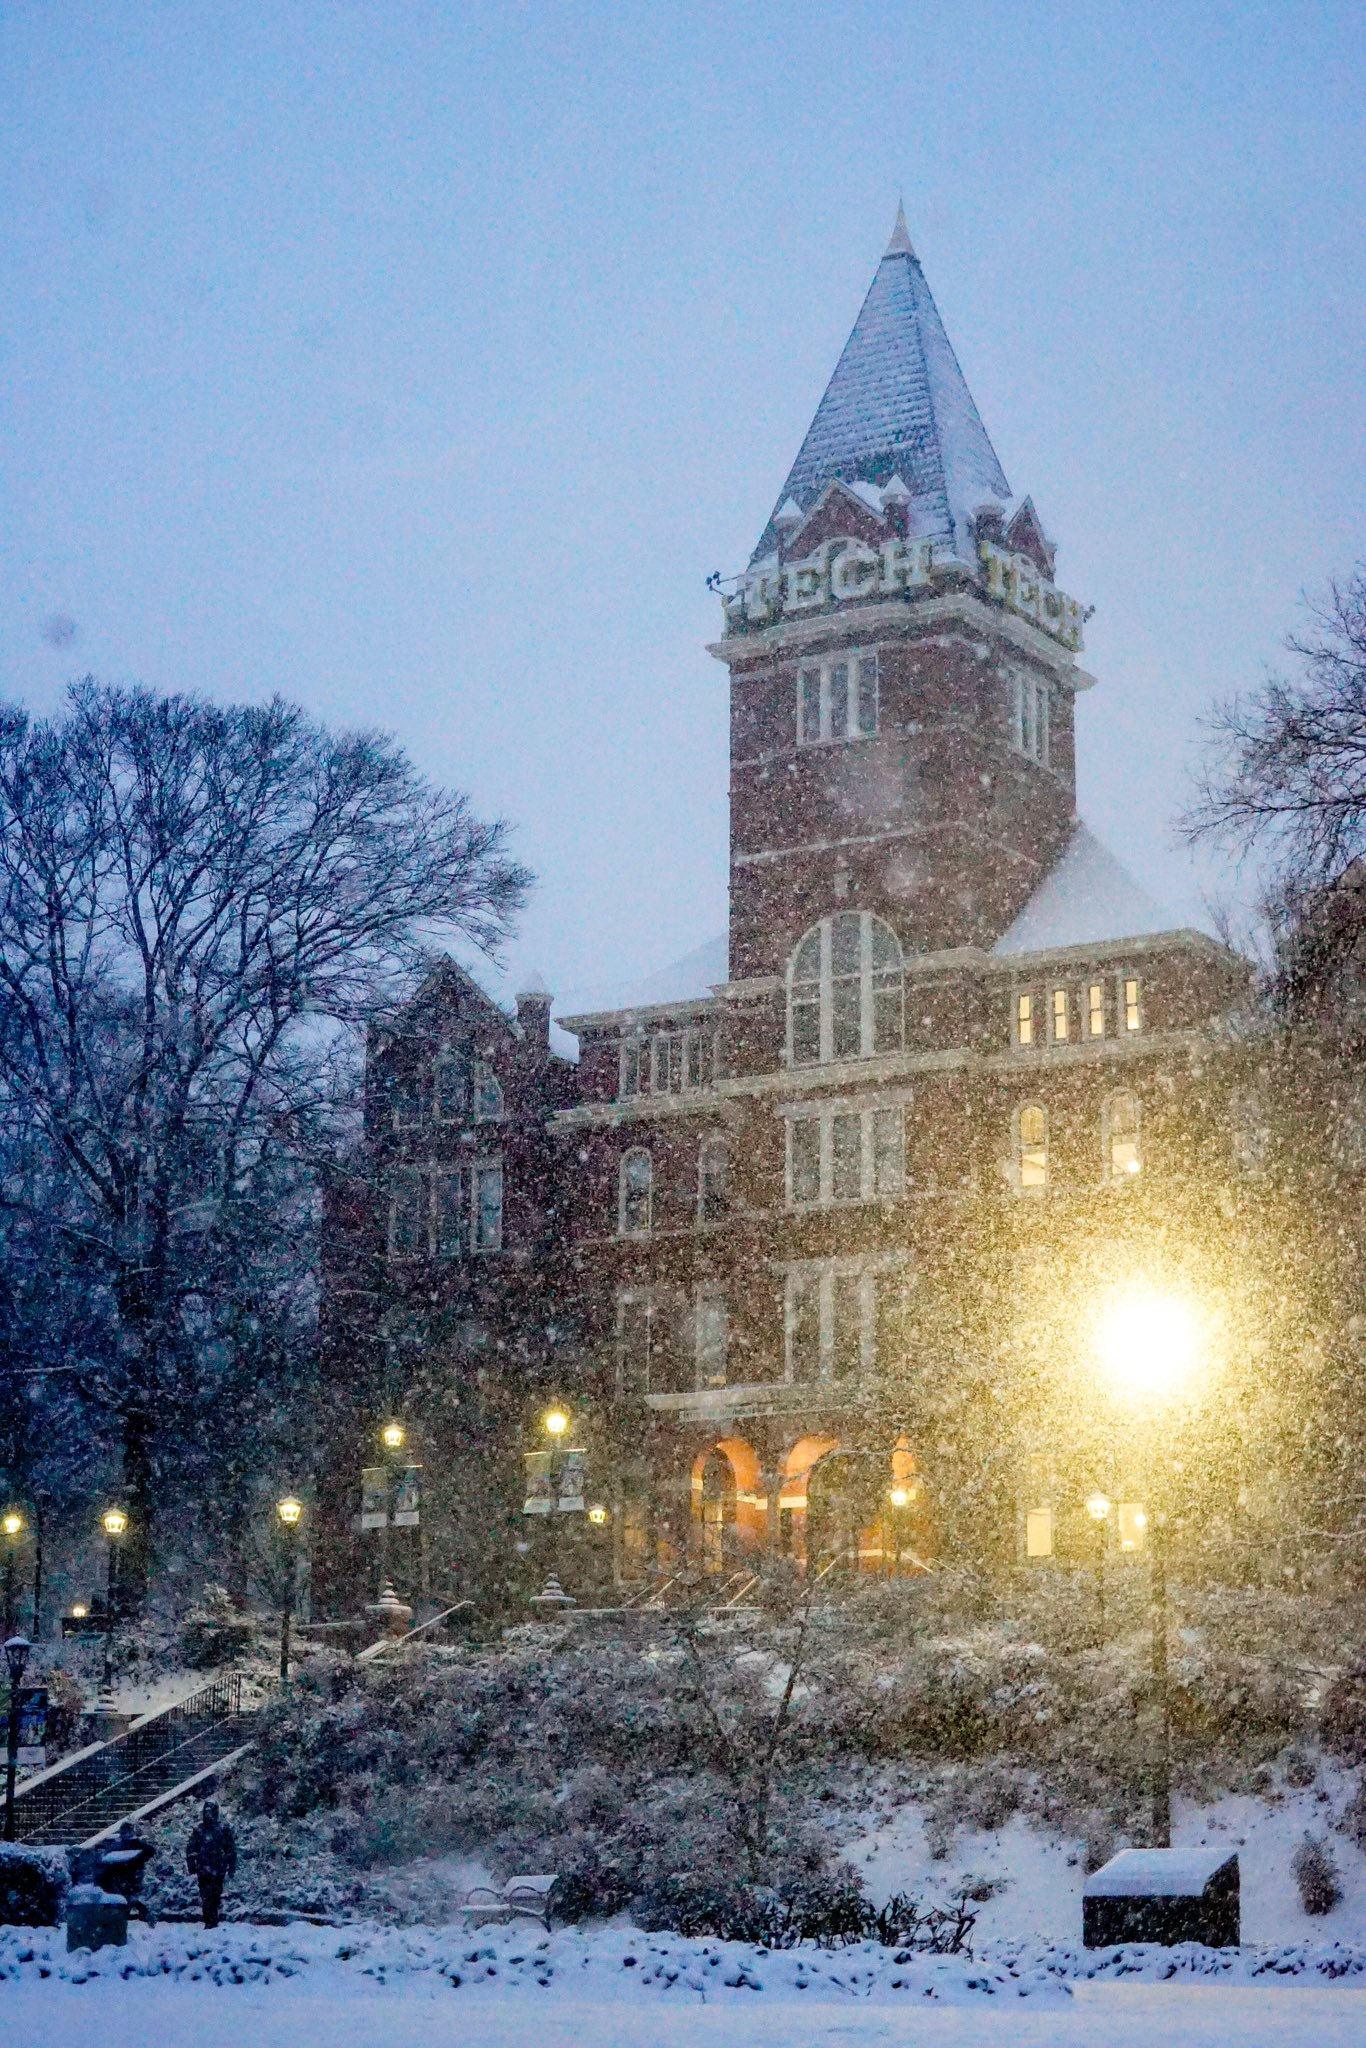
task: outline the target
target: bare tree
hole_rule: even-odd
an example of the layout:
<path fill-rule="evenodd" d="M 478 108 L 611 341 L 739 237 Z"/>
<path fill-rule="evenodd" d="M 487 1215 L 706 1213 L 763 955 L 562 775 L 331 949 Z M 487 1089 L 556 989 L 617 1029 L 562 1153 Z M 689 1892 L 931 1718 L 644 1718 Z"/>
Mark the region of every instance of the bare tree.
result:
<path fill-rule="evenodd" d="M 63 717 L 35 722 L 19 710 L 0 711 L 0 1119 L 42 1141 L 48 1164 L 42 1200 L 72 1262 L 107 1299 L 117 1341 L 86 1378 L 117 1419 L 124 1483 L 138 1528 L 149 1526 L 159 1432 L 168 1411 L 226 1343 L 252 1343 L 270 1294 L 270 1252 L 290 1253 L 309 1228 L 309 1168 L 331 1141 L 337 1065 L 348 1028 L 395 994 L 422 962 L 432 928 L 445 926 L 487 951 L 503 938 L 529 879 L 507 853 L 505 825 L 479 821 L 463 796 L 431 788 L 384 734 L 331 732 L 285 702 L 220 708 L 195 698 L 86 682 L 72 688 Z M 235 1285 L 249 1243 L 255 1304 L 243 1332 Z"/>

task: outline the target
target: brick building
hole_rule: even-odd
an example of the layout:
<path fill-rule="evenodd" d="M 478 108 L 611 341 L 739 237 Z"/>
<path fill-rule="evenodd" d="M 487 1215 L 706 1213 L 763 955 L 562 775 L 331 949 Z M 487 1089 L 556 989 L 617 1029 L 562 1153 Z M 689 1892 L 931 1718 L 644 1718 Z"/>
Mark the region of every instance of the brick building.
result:
<path fill-rule="evenodd" d="M 577 1067 L 550 1053 L 543 1000 L 522 999 L 515 1023 L 460 977 L 425 995 L 405 1030 L 424 1064 L 409 1089 L 397 1038 L 376 1057 L 371 1128 L 386 1190 L 370 1218 L 373 1330 L 439 1305 L 446 1336 L 421 1338 L 422 1367 L 390 1379 L 389 1398 L 420 1406 L 418 1388 L 479 1386 L 526 1446 L 548 1391 L 576 1407 L 619 1570 L 630 1576 L 693 1553 L 717 1571 L 765 1552 L 878 1566 L 950 1552 L 1012 1555 L 1044 1514 L 1065 1546 L 1089 1484 L 1125 1491 L 1124 1456 L 1077 1408 L 1073 1314 L 1093 1290 L 1160 1256 L 1168 1272 L 1207 1254 L 1210 1189 L 1234 1172 L 1216 1030 L 1245 983 L 1243 962 L 1199 931 L 1174 928 L 1076 817 L 1076 701 L 1095 681 L 1082 666 L 1084 610 L 1056 583 L 1054 548 L 1030 500 L 1009 490 L 900 217 L 847 344 L 747 569 L 721 588 L 722 634 L 712 648 L 731 684 L 729 939 L 610 1009 L 561 1019 L 580 1045 Z M 441 1124 L 438 1064 L 473 1014 L 504 1080 L 507 1124 Z M 502 1131 L 499 1225 L 480 1221 L 481 1132 Z M 450 1182 L 447 1139 L 473 1161 L 474 1180 Z M 339 1316 L 333 1341 L 354 1351 L 354 1326 Z"/>

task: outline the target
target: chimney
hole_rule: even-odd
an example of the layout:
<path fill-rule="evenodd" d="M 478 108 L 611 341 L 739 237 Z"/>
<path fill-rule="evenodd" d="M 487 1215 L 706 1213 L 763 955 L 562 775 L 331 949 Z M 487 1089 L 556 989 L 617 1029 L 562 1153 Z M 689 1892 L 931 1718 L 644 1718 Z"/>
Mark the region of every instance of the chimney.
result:
<path fill-rule="evenodd" d="M 533 973 L 515 999 L 517 1019 L 528 1045 L 547 1052 L 549 1046 L 549 1029 L 553 997 L 540 975 Z"/>

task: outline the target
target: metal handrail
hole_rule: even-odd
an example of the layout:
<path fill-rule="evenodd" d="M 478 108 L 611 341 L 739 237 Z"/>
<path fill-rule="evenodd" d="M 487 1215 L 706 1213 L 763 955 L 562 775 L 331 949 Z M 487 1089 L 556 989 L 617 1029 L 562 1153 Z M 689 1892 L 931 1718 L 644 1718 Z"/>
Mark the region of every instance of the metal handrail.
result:
<path fill-rule="evenodd" d="M 213 1682 L 158 1714 L 149 1715 L 122 1735 L 74 1759 L 69 1769 L 54 1772 L 16 1797 L 16 1832 L 20 1840 L 42 1831 L 112 1787 L 132 1778 L 157 1761 L 242 1712 L 243 1677 L 236 1672 Z"/>
<path fill-rule="evenodd" d="M 398 1651 L 404 1649 L 427 1630 L 437 1627 L 455 1613 L 473 1608 L 474 1602 L 467 1598 L 455 1603 L 447 1609 L 410 1629 L 401 1636 L 388 1636 L 358 1652 L 355 1661 L 359 1663 L 375 1662 L 389 1651 Z"/>

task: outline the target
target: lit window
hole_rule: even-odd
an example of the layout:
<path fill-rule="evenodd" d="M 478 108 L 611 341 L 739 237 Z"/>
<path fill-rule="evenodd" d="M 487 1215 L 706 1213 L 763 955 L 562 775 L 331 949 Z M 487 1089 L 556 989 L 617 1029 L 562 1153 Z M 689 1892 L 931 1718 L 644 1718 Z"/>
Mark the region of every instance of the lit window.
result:
<path fill-rule="evenodd" d="M 731 1149 L 724 1139 L 712 1138 L 704 1142 L 699 1153 L 698 1218 L 703 1223 L 720 1220 L 729 1214 L 731 1203 Z"/>
<path fill-rule="evenodd" d="M 868 912 L 848 911 L 825 920 L 808 933 L 794 953 L 789 972 L 789 1016 L 790 1056 L 795 1065 L 864 1058 L 901 1048 L 904 1041 L 902 950 L 894 931 L 880 918 Z"/>
<path fill-rule="evenodd" d="M 1044 1108 L 1037 1104 L 1027 1104 L 1018 1111 L 1017 1184 L 1020 1190 L 1042 1190 L 1047 1186 L 1048 1169 L 1047 1117 Z"/>
<path fill-rule="evenodd" d="M 391 1188 L 390 1219 L 390 1249 L 395 1257 L 427 1256 L 428 1249 L 427 1176 L 418 1169 L 404 1169 L 395 1174 Z"/>
<path fill-rule="evenodd" d="M 903 1112 L 900 1104 L 860 1109 L 835 1108 L 793 1115 L 788 1122 L 788 1203 L 795 1208 L 851 1202 L 896 1199 L 905 1189 Z"/>
<path fill-rule="evenodd" d="M 1094 1038 L 1105 1036 L 1105 1012 L 1104 989 L 1102 982 L 1088 985 L 1087 994 L 1087 1035 Z"/>
<path fill-rule="evenodd" d="M 420 1083 L 413 1076 L 394 1076 L 389 1081 L 389 1099 L 393 1126 L 398 1130 L 419 1127 L 423 1120 L 423 1097 Z"/>
<path fill-rule="evenodd" d="M 480 1061 L 475 1068 L 474 1087 L 474 1115 L 476 1121 L 495 1121 L 501 1119 L 504 1110 L 503 1091 L 496 1075 L 489 1064 Z"/>
<path fill-rule="evenodd" d="M 638 1149 L 627 1153 L 621 1162 L 619 1192 L 619 1228 L 622 1235 L 647 1235 L 651 1228 L 652 1190 L 652 1162 L 648 1151 Z"/>
<path fill-rule="evenodd" d="M 1012 742 L 1017 751 L 1047 768 L 1050 761 L 1050 690 L 1046 682 L 1029 674 L 1017 673 L 1012 679 L 1011 724 Z"/>
<path fill-rule="evenodd" d="M 1141 1028 L 1140 993 L 1140 984 L 1138 978 L 1126 978 L 1123 983 L 1125 1032 L 1138 1032 Z"/>
<path fill-rule="evenodd" d="M 1137 1097 L 1129 1091 L 1121 1091 L 1108 1098 L 1105 1115 L 1107 1171 L 1111 1181 L 1125 1181 L 1138 1176 L 1141 1170 L 1140 1137 L 1140 1105 Z"/>
<path fill-rule="evenodd" d="M 702 1288 L 697 1297 L 694 1324 L 697 1386 L 703 1388 L 726 1385 L 729 1324 L 726 1296 L 715 1289 Z"/>
<path fill-rule="evenodd" d="M 1032 995 L 1026 993 L 1016 996 L 1015 1017 L 1017 1043 L 1028 1046 L 1033 1043 L 1034 1033 L 1034 1005 Z"/>
<path fill-rule="evenodd" d="M 1068 991 L 1062 987 L 1052 991 L 1052 1035 L 1055 1042 L 1066 1042 L 1070 1035 L 1070 1007 Z"/>
<path fill-rule="evenodd" d="M 495 1250 L 501 1248 L 503 1215 L 503 1172 L 500 1164 L 475 1165 L 472 1178 L 473 1246 L 476 1251 Z"/>
<path fill-rule="evenodd" d="M 832 658 L 819 664 L 804 667 L 799 671 L 797 690 L 797 733 L 799 745 L 805 746 L 870 736 L 878 730 L 878 658 L 875 652 L 861 652 Z"/>
<path fill-rule="evenodd" d="M 788 1378 L 798 1384 L 819 1379 L 851 1379 L 871 1371 L 877 1358 L 879 1292 L 890 1284 L 890 1277 L 854 1263 L 826 1261 L 808 1263 L 789 1270 L 786 1287 L 786 1341 Z"/>

